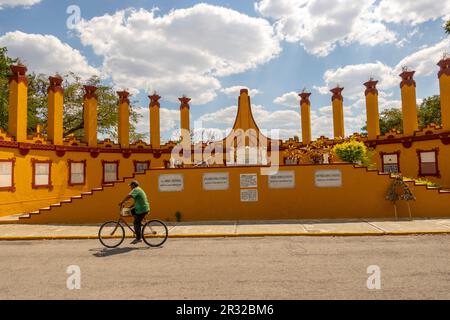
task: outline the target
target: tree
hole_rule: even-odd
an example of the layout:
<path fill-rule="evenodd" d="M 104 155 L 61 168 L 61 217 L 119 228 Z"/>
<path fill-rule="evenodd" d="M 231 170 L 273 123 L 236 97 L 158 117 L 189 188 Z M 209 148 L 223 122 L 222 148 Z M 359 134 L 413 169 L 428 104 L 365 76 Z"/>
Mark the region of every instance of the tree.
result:
<path fill-rule="evenodd" d="M 446 34 L 450 35 L 450 20 L 448 20 L 445 25 L 444 28 Z"/>
<path fill-rule="evenodd" d="M 425 127 L 430 124 L 441 125 L 440 95 L 436 95 L 425 98 L 422 102 L 418 107 L 417 111 L 419 128 L 421 129 Z M 383 135 L 392 129 L 395 129 L 401 131 L 403 130 L 402 121 L 402 113 L 401 109 L 395 108 L 391 108 L 383 111 L 380 115 L 380 129 L 381 135 Z M 366 132 L 366 125 L 361 129 Z"/>
<path fill-rule="evenodd" d="M 65 137 L 72 134 L 80 139 L 84 133 L 83 112 L 83 98 L 84 92 L 83 87 L 84 83 L 79 76 L 71 72 L 63 76 L 64 100 L 63 125 Z M 47 123 L 47 99 L 48 77 L 42 74 L 31 73 L 27 75 L 28 79 L 28 130 L 28 134 L 34 134 L 37 124 L 42 124 L 44 129 L 43 132 L 46 133 Z M 108 135 L 113 139 L 117 139 L 117 132 L 118 118 L 117 105 L 118 97 L 112 87 L 101 83 L 101 80 L 97 77 L 91 77 L 86 84 L 94 85 L 98 87 L 96 92 L 98 97 L 98 133 Z M 7 130 L 8 120 L 8 77 L 10 73 L 9 65 L 18 63 L 21 60 L 8 57 L 6 48 L 0 48 L 0 127 Z M 145 138 L 145 134 L 136 133 L 136 125 L 141 116 L 132 108 L 130 108 L 130 138 L 134 141 Z"/>
<path fill-rule="evenodd" d="M 423 100 L 418 109 L 419 128 L 423 128 L 430 124 L 441 125 L 442 121 L 441 119 L 440 100 L 440 95 L 434 95 Z"/>
<path fill-rule="evenodd" d="M 7 56 L 7 48 L 0 48 L 0 127 L 7 130 L 8 126 L 8 76 L 10 73 L 10 65 L 18 62 L 18 59 L 12 59 Z"/>
<path fill-rule="evenodd" d="M 392 129 L 396 129 L 397 130 L 402 131 L 403 128 L 402 123 L 402 114 L 401 109 L 395 108 L 390 108 L 381 112 L 379 122 L 380 120 L 380 131 L 381 135 L 383 135 L 388 132 Z M 367 131 L 367 126 L 362 127 L 362 131 Z"/>

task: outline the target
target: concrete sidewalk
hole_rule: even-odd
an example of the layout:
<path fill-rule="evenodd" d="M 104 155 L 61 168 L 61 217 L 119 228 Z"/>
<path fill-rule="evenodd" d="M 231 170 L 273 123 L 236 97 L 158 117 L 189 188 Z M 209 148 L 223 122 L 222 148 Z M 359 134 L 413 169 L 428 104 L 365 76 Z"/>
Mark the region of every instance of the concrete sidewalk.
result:
<path fill-rule="evenodd" d="M 173 238 L 194 237 L 232 237 L 277 236 L 369 236 L 392 235 L 435 234 L 450 234 L 450 218 L 444 219 L 383 220 L 356 219 L 336 220 L 308 220 L 232 221 L 186 222 L 168 222 L 169 237 Z M 23 240 L 56 239 L 96 239 L 100 225 L 38 225 L 16 224 L 2 224 L 0 228 L 0 240 Z M 127 236 L 131 236 L 131 232 L 127 229 Z"/>

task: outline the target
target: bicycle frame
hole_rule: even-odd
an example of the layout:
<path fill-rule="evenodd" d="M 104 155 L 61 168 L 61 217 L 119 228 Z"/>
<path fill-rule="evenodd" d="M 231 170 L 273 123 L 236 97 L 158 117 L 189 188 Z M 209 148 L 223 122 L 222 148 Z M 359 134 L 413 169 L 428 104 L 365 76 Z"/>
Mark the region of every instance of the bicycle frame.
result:
<path fill-rule="evenodd" d="M 134 236 L 136 233 L 133 227 L 131 227 L 122 217 L 118 217 L 120 218 L 117 221 L 116 226 L 111 233 L 112 236 L 116 231 L 118 227 L 121 223 L 125 224 L 126 228 L 127 226 L 133 234 Z M 148 221 L 144 218 L 141 223 L 141 227 L 143 225 Z"/>

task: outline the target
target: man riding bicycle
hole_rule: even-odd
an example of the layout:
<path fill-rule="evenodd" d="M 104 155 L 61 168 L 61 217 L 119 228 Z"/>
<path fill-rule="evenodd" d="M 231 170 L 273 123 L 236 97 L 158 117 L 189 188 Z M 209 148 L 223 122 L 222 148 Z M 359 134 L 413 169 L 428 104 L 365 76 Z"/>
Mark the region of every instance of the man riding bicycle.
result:
<path fill-rule="evenodd" d="M 142 241 L 141 228 L 142 221 L 147 214 L 149 213 L 150 209 L 149 202 L 148 202 L 146 194 L 143 189 L 139 187 L 138 181 L 132 180 L 129 185 L 131 189 L 130 193 L 119 203 L 119 206 L 123 206 L 124 203 L 132 198 L 134 201 L 134 207 L 131 211 L 134 218 L 134 226 L 136 238 L 130 244 L 136 244 Z"/>

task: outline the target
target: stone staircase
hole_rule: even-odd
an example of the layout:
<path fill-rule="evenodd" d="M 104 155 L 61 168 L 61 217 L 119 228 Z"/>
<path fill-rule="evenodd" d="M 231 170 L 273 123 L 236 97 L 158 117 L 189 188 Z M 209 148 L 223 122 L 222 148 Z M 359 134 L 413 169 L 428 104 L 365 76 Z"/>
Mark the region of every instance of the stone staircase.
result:
<path fill-rule="evenodd" d="M 40 208 L 39 210 L 33 211 L 26 213 L 22 213 L 6 216 L 0 217 L 0 224 L 26 223 L 35 216 L 43 214 L 50 211 L 54 208 L 61 207 L 70 203 L 90 197 L 99 192 L 103 192 L 105 189 L 114 187 L 117 184 L 125 183 L 125 181 L 133 179 L 139 176 L 144 175 L 148 169 L 143 172 L 135 173 L 129 177 L 125 177 L 117 181 L 110 183 L 105 183 L 100 187 L 93 188 L 89 191 L 83 192 L 78 195 L 71 197 L 67 199 L 51 205 L 47 207 Z"/>

